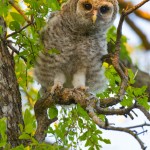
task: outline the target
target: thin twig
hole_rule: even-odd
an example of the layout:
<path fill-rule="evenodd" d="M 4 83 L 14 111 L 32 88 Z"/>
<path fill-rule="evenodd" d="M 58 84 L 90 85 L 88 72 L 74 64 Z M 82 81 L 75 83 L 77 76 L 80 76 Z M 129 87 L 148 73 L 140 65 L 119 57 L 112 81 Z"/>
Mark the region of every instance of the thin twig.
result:
<path fill-rule="evenodd" d="M 123 132 L 127 133 L 131 135 L 137 140 L 140 145 L 142 150 L 146 150 L 146 146 L 145 148 L 144 144 L 138 136 L 137 134 L 127 128 L 115 127 L 109 126 L 102 129 L 110 130 Z"/>
<path fill-rule="evenodd" d="M 116 48 L 116 53 L 119 55 L 121 47 L 120 45 L 121 41 L 122 32 L 122 28 L 125 17 L 132 13 L 143 5 L 149 1 L 150 0 L 143 0 L 142 2 L 138 4 L 127 10 L 123 10 L 121 16 L 119 23 L 119 25 L 117 31 L 116 47 L 117 49 Z"/>
<path fill-rule="evenodd" d="M 14 47 L 13 46 L 11 42 L 7 42 L 7 45 L 12 51 L 18 55 L 19 55 L 19 51 Z M 27 58 L 23 56 L 21 56 L 19 57 L 23 59 L 26 64 L 27 62 Z"/>
<path fill-rule="evenodd" d="M 149 50 L 150 48 L 150 43 L 147 38 L 147 37 L 140 28 L 136 25 L 134 21 L 131 21 L 133 20 L 128 17 L 126 17 L 126 20 L 127 24 L 131 26 L 133 30 L 133 32 L 134 30 L 137 35 L 138 35 L 142 42 L 143 47 L 144 45 L 145 50 Z"/>
<path fill-rule="evenodd" d="M 141 41 L 143 41 L 143 45 L 147 51 L 148 50 L 150 49 L 150 45 L 149 40 L 148 42 L 145 34 L 144 36 L 144 34 L 136 25 L 129 17 L 126 17 L 126 21 L 130 27 L 134 30 L 136 34 L 140 37 Z M 137 9 L 139 10 L 134 11 L 135 14 L 143 19 L 145 19 L 149 21 L 150 21 L 150 14 L 141 10 Z M 134 8 L 133 4 L 130 2 L 126 2 L 123 0 L 119 0 L 120 4 L 122 8 L 126 8 L 131 7 L 129 8 Z"/>
<path fill-rule="evenodd" d="M 137 9 L 139 10 L 134 11 L 135 14 L 142 19 L 144 19 L 148 21 L 150 21 L 150 13 L 143 10 Z M 133 7 L 133 6 L 132 2 L 128 1 L 120 0 L 118 0 L 121 7 L 122 8 Z"/>
<path fill-rule="evenodd" d="M 127 127 L 125 127 L 129 129 L 138 128 L 143 128 L 145 126 L 150 126 L 150 124 L 144 123 L 140 125 L 138 125 Z"/>
<path fill-rule="evenodd" d="M 6 38 L 8 38 L 16 34 L 21 32 L 21 31 L 25 29 L 32 24 L 34 23 L 31 22 L 29 23 L 23 27 L 19 30 L 11 33 L 12 34 L 7 35 Z"/>

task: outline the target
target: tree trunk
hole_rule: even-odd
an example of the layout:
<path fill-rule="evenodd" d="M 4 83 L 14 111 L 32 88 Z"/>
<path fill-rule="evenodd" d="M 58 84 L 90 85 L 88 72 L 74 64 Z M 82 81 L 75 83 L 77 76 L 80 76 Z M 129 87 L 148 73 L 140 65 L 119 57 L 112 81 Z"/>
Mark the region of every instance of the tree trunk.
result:
<path fill-rule="evenodd" d="M 22 112 L 21 99 L 19 88 L 16 77 L 15 72 L 15 66 L 14 62 L 13 57 L 9 52 L 6 42 L 6 28 L 5 23 L 2 17 L 0 17 L 0 29 L 2 29 L 2 33 L 0 33 L 0 118 L 6 117 L 7 119 L 7 136 L 8 144 L 10 144 L 12 148 L 13 147 L 14 147 L 21 144 L 21 140 L 18 139 L 18 138 L 20 134 L 19 124 L 23 124 Z"/>

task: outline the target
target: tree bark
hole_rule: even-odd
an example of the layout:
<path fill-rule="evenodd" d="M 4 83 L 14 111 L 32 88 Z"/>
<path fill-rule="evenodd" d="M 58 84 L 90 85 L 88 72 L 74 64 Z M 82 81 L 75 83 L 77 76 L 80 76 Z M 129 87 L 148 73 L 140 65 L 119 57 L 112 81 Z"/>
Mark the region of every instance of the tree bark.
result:
<path fill-rule="evenodd" d="M 15 64 L 13 58 L 13 57 L 9 52 L 5 38 L 6 36 L 6 27 L 5 22 L 1 16 L 0 19 L 0 26 L 2 30 L 2 33 L 0 33 L 0 118 L 6 117 L 7 119 L 7 138 L 8 144 L 10 144 L 12 148 L 19 145 L 23 142 L 17 138 L 20 136 L 20 130 L 18 125 L 21 124 L 23 125 L 22 109 L 21 102 L 21 98 L 17 81 L 15 73 Z"/>

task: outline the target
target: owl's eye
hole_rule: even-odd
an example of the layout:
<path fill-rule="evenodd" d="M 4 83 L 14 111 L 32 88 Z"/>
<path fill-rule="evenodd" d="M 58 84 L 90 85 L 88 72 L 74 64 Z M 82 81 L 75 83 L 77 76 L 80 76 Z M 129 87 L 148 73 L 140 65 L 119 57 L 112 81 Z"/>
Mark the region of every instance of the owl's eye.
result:
<path fill-rule="evenodd" d="M 92 9 L 92 5 L 89 3 L 84 3 L 83 6 L 86 10 L 91 10 Z"/>
<path fill-rule="evenodd" d="M 104 14 L 108 12 L 110 8 L 107 6 L 104 6 L 100 7 L 100 11 L 103 15 Z"/>

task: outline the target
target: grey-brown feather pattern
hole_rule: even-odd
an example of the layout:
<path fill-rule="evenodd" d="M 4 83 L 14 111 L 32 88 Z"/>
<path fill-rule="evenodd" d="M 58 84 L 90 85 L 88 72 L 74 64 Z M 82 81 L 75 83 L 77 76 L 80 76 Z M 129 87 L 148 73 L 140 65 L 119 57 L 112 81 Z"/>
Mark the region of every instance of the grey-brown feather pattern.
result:
<path fill-rule="evenodd" d="M 61 74 L 62 80 L 63 78 L 62 76 L 64 73 L 65 79 L 62 83 L 66 87 L 73 87 L 73 82 L 74 75 L 77 71 L 80 74 L 80 70 L 84 70 L 85 76 L 85 86 L 89 87 L 91 91 L 96 91 L 102 89 L 106 85 L 106 80 L 104 74 L 104 69 L 100 66 L 102 66 L 101 57 L 107 53 L 107 49 L 106 34 L 107 30 L 112 24 L 115 18 L 118 8 L 118 4 L 116 0 L 69 0 L 62 6 L 62 10 L 55 13 L 51 16 L 43 30 L 41 34 L 41 39 L 44 45 L 45 49 L 44 51 L 39 53 L 39 57 L 37 58 L 37 62 L 35 66 L 35 75 L 38 81 L 42 86 L 46 88 L 51 87 L 55 84 L 54 81 L 57 75 L 57 74 Z M 110 14 L 105 14 L 103 15 L 99 13 L 101 6 L 107 6 L 107 2 L 110 7 Z M 85 2 L 90 3 L 93 7 L 93 10 L 90 11 L 84 10 L 83 6 Z M 98 11 L 99 15 L 95 23 L 92 22 L 92 17 L 94 9 Z M 49 54 L 48 50 L 57 49 L 59 52 L 59 54 Z M 80 75 L 75 78 L 79 78 L 80 82 Z M 80 86 L 80 83 L 76 84 Z"/>

